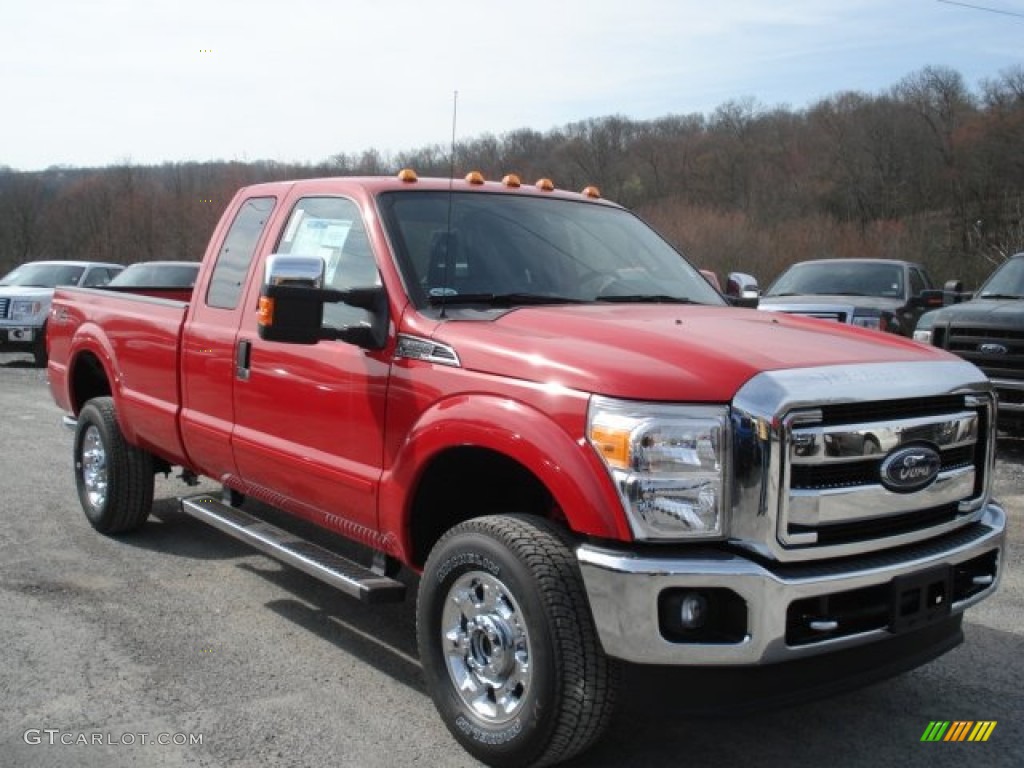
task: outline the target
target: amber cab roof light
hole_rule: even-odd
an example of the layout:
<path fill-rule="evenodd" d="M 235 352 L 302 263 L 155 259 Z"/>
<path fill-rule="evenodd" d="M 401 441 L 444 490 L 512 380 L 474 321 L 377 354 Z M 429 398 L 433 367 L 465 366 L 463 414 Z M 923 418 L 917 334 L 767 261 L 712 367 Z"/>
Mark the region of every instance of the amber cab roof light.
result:
<path fill-rule="evenodd" d="M 414 182 L 418 181 L 418 177 L 415 171 L 409 168 L 404 168 L 398 172 L 398 179 L 403 182 Z"/>
<path fill-rule="evenodd" d="M 541 178 L 534 184 L 537 188 L 543 191 L 553 191 L 555 187 L 554 183 L 550 179 L 546 178 Z"/>
<path fill-rule="evenodd" d="M 482 173 L 474 170 L 467 173 L 464 179 L 467 183 L 474 185 L 481 185 L 485 183 L 485 179 Z"/>
<path fill-rule="evenodd" d="M 598 187 L 591 185 L 584 188 L 581 192 L 581 194 L 587 197 L 595 199 L 599 199 L 601 197 L 600 192 Z"/>
<path fill-rule="evenodd" d="M 518 175 L 514 174 L 506 174 L 502 179 L 502 184 L 508 187 L 513 188 L 517 188 L 521 186 L 521 181 Z"/>

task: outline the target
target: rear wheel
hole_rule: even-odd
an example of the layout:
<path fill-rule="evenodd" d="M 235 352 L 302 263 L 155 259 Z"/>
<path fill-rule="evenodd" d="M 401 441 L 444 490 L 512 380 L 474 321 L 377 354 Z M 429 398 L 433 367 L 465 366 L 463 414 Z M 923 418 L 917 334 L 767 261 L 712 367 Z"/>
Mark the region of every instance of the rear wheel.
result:
<path fill-rule="evenodd" d="M 154 485 L 154 471 L 152 455 L 127 443 L 117 422 L 112 397 L 90 399 L 78 416 L 74 446 L 75 478 L 81 505 L 91 525 L 100 533 L 111 534 L 134 530 L 144 523 L 152 508 Z"/>
<path fill-rule="evenodd" d="M 565 760 L 589 748 L 606 728 L 614 708 L 618 671 L 600 647 L 571 543 L 561 529 L 543 519 L 521 516 L 497 516 L 475 519 L 457 526 L 440 540 L 429 557 L 420 583 L 417 611 L 417 629 L 421 661 L 430 693 L 446 726 L 468 752 L 491 766 L 540 766 Z"/>

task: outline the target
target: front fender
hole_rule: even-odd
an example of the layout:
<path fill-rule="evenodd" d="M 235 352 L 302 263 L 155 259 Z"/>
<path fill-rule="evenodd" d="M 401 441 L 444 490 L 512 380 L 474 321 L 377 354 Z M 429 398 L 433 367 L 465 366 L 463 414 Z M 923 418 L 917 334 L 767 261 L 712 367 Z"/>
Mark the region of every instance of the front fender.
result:
<path fill-rule="evenodd" d="M 409 536 L 412 507 L 418 485 L 431 462 L 447 449 L 458 447 L 477 447 L 491 450 L 517 462 L 535 475 L 553 496 L 572 530 L 584 535 L 628 541 L 632 538 L 617 495 L 602 462 L 582 435 L 573 436 L 542 411 L 514 399 L 490 395 L 463 394 L 438 401 L 424 411 L 414 425 L 391 466 L 384 474 L 381 485 L 380 523 L 383 532 L 398 538 L 407 554 L 411 551 Z"/>

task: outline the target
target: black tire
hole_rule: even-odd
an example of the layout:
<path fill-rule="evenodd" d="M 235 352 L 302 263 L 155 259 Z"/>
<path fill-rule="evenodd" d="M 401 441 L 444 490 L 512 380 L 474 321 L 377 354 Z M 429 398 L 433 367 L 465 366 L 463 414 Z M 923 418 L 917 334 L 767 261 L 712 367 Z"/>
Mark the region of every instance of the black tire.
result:
<path fill-rule="evenodd" d="M 146 521 L 152 508 L 154 488 L 154 468 L 152 455 L 127 443 L 117 422 L 112 397 L 90 399 L 78 416 L 74 445 L 74 463 L 76 484 L 81 505 L 90 524 L 100 533 L 111 534 L 127 532 L 138 528 Z"/>
<path fill-rule="evenodd" d="M 46 346 L 46 325 L 44 324 L 40 331 L 39 335 L 32 347 L 32 352 L 34 359 L 34 363 L 36 367 L 43 368 L 47 367 L 48 361 L 48 354 Z"/>
<path fill-rule="evenodd" d="M 433 548 L 420 581 L 417 610 L 417 632 L 420 657 L 427 685 L 442 720 L 461 745 L 480 761 L 502 768 L 549 765 L 582 753 L 600 737 L 614 713 L 619 668 L 602 652 L 570 540 L 562 529 L 544 519 L 524 516 L 493 516 L 470 520 L 449 531 Z"/>

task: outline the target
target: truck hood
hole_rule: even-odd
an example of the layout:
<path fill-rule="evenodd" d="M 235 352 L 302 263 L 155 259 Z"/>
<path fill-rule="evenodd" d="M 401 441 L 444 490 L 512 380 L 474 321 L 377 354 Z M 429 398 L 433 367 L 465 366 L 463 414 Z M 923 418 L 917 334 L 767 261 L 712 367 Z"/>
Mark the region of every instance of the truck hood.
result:
<path fill-rule="evenodd" d="M 35 286 L 0 286 L 0 297 L 9 298 L 51 299 L 55 289 Z"/>
<path fill-rule="evenodd" d="M 996 324 L 1013 328 L 1024 328 L 1024 299 L 975 299 L 964 303 L 949 306 L 930 313 L 936 324 L 954 321 L 961 323 Z"/>
<path fill-rule="evenodd" d="M 488 321 L 449 320 L 436 328 L 434 339 L 454 347 L 463 368 L 624 398 L 708 402 L 727 402 L 750 377 L 767 370 L 862 363 L 927 361 L 956 359 L 944 351 L 892 335 L 800 317 L 721 307 L 654 305 L 589 305 L 520 308 Z"/>

